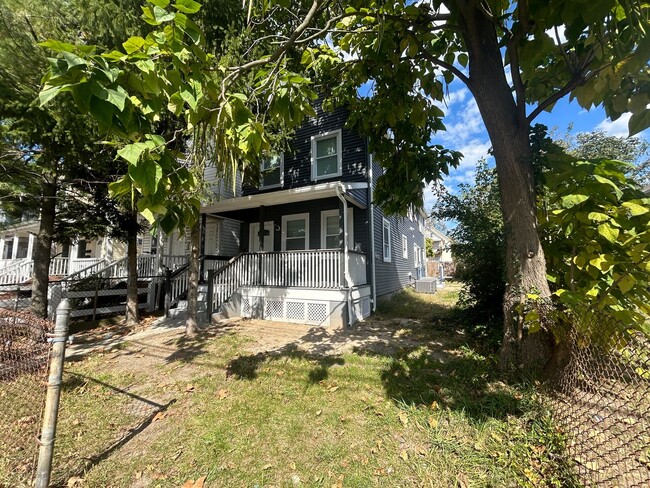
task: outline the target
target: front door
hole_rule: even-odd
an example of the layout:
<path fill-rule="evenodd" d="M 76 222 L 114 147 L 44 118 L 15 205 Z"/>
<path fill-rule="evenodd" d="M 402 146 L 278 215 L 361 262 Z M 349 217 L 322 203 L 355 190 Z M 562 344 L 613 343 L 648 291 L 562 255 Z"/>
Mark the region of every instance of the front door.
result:
<path fill-rule="evenodd" d="M 274 221 L 268 221 L 264 223 L 264 230 L 265 232 L 263 244 L 263 250 L 260 246 L 259 232 L 260 228 L 260 223 L 250 223 L 249 244 L 249 248 L 250 252 L 269 251 L 274 251 Z"/>

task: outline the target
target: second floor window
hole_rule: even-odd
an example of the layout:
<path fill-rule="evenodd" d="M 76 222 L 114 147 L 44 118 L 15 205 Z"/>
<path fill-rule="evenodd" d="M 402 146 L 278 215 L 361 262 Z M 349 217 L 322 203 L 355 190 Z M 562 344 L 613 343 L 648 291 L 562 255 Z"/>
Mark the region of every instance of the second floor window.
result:
<path fill-rule="evenodd" d="M 312 138 L 312 179 L 315 180 L 329 178 L 335 176 L 340 176 L 342 173 L 342 154 L 341 131 L 337 130 L 313 137 Z"/>
<path fill-rule="evenodd" d="M 261 162 L 260 173 L 260 188 L 266 188 L 279 187 L 282 185 L 283 173 L 283 154 L 278 155 L 268 156 Z"/>

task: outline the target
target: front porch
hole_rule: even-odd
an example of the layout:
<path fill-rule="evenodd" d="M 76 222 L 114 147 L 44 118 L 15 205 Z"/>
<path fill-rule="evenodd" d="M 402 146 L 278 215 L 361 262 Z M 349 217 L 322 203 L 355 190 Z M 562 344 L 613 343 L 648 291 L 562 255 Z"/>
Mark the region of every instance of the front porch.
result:
<path fill-rule="evenodd" d="M 339 327 L 361 320 L 370 314 L 370 289 L 368 285 L 366 255 L 362 252 L 334 250 L 297 251 L 242 253 L 220 269 L 208 271 L 207 308 L 208 318 L 213 312 L 220 311 L 226 316 L 237 316 Z"/>

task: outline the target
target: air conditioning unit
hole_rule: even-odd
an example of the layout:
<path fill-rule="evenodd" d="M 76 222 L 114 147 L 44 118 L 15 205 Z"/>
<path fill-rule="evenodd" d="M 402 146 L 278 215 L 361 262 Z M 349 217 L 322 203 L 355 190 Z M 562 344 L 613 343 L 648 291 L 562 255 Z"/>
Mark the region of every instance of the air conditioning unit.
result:
<path fill-rule="evenodd" d="M 437 289 L 437 286 L 435 278 L 423 278 L 415 281 L 415 288 L 416 292 L 423 293 L 435 293 Z"/>

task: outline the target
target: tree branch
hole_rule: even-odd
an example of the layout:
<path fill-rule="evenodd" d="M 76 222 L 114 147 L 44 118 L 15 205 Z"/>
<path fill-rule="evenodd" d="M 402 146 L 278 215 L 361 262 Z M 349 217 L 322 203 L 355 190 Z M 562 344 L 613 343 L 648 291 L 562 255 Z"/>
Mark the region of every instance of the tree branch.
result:
<path fill-rule="evenodd" d="M 446 69 L 450 71 L 464 83 L 469 86 L 470 80 L 463 72 L 454 66 L 434 56 L 428 52 L 422 49 L 422 45 L 420 48 L 422 55 L 425 59 L 438 66 Z"/>

